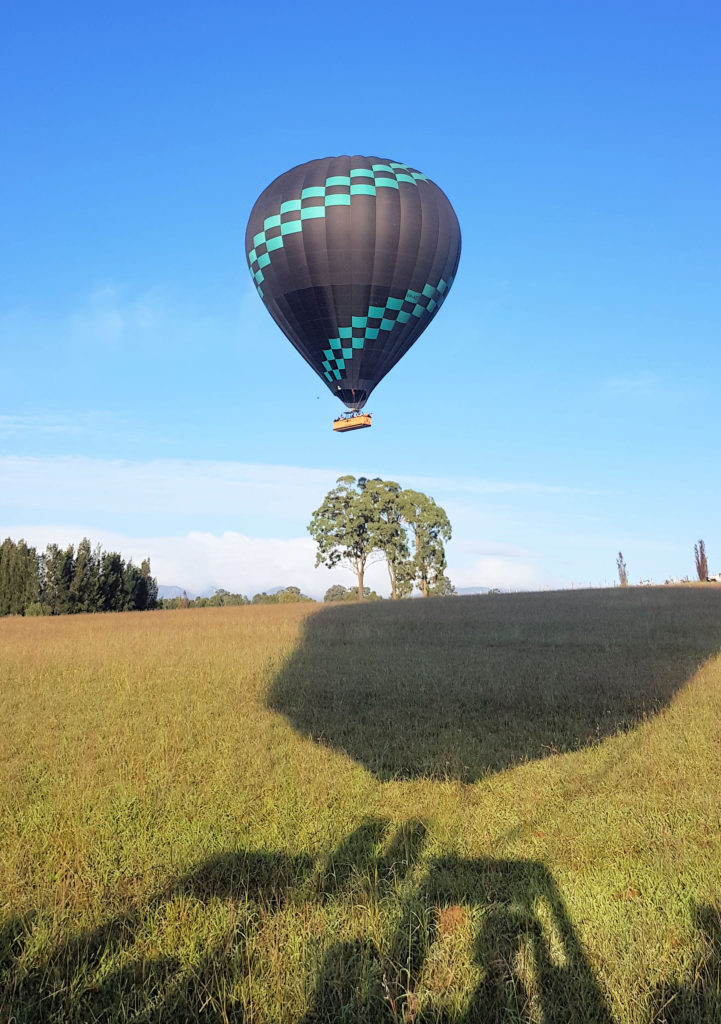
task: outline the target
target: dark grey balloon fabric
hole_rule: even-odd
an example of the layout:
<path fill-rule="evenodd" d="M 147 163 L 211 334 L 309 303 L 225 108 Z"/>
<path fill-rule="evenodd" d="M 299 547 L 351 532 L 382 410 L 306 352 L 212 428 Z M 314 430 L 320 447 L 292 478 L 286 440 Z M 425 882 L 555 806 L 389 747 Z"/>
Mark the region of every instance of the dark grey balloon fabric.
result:
<path fill-rule="evenodd" d="M 311 161 L 282 174 L 266 188 L 253 207 L 246 231 L 246 253 L 256 288 L 276 323 L 333 393 L 351 409 L 361 409 L 373 389 L 408 350 L 437 313 L 452 284 L 460 258 L 461 238 L 457 217 L 446 195 L 422 173 L 401 163 L 375 157 L 342 156 Z"/>

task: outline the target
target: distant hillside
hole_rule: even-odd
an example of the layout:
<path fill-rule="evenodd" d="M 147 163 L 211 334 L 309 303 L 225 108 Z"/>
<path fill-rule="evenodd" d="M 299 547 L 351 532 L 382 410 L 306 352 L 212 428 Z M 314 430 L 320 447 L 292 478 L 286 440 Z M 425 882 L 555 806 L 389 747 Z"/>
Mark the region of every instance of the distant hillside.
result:
<path fill-rule="evenodd" d="M 182 597 L 184 592 L 189 600 L 193 600 L 196 595 L 191 591 L 178 586 L 164 585 L 158 585 L 158 599 L 169 599 Z"/>

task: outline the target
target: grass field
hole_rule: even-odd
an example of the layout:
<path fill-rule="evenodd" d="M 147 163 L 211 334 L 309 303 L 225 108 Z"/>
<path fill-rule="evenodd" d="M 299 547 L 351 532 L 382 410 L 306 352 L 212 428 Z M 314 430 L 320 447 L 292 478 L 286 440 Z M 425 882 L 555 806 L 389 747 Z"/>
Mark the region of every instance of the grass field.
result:
<path fill-rule="evenodd" d="M 708 586 L 486 596 L 325 608 L 293 605 L 0 621 L 0 1022 L 144 1021 L 347 1022 L 721 1022 L 721 588 Z"/>

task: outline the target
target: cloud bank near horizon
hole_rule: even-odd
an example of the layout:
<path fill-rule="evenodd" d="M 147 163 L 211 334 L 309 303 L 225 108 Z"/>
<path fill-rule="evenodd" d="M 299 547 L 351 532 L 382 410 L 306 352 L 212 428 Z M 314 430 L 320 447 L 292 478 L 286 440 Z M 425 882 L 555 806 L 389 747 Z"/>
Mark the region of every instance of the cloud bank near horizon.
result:
<path fill-rule="evenodd" d="M 0 459 L 0 532 L 43 549 L 48 543 L 75 544 L 84 536 L 137 561 L 148 556 L 158 582 L 200 592 L 214 586 L 250 594 L 278 586 L 295 585 L 317 598 L 333 583 L 354 584 L 350 571 L 315 568 L 315 546 L 305 530 L 310 516 L 341 472 L 335 469 L 214 461 L 162 459 L 145 461 L 109 460 L 81 456 L 44 458 L 9 456 Z M 455 536 L 447 546 L 448 574 L 457 587 L 497 587 L 505 589 L 537 589 L 567 585 L 551 556 L 541 554 L 533 528 L 563 530 L 559 525 L 569 502 L 588 500 L 588 496 L 571 488 L 534 482 L 485 480 L 480 478 L 398 477 L 400 484 L 429 492 L 449 513 Z M 369 568 L 367 583 L 381 594 L 389 593 L 385 564 Z"/>
<path fill-rule="evenodd" d="M 277 587 L 294 585 L 310 596 L 320 599 L 330 586 L 337 583 L 349 587 L 355 586 L 355 576 L 349 570 L 315 568 L 315 543 L 308 537 L 276 538 L 249 537 L 231 530 L 219 535 L 203 532 L 191 532 L 184 536 L 129 536 L 118 532 L 60 524 L 56 525 L 19 525 L 3 528 L 0 532 L 42 550 L 51 542 L 62 546 L 75 545 L 86 536 L 106 550 L 115 550 L 139 564 L 146 557 L 150 558 L 153 575 L 164 585 L 181 587 L 196 594 L 213 587 L 243 593 L 248 596 Z M 543 580 L 532 558 L 510 552 L 504 555 L 488 553 L 467 567 L 449 565 L 448 574 L 457 588 L 480 586 L 525 590 L 542 588 L 551 584 Z M 389 596 L 389 584 L 385 562 L 376 562 L 368 566 L 365 583 L 380 594 Z"/>

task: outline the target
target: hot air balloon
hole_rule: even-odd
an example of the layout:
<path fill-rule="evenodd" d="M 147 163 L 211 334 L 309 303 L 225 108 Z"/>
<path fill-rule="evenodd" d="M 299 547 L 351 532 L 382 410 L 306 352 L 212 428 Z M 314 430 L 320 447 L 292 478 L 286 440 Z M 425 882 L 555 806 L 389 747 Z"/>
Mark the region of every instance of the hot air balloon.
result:
<path fill-rule="evenodd" d="M 370 425 L 370 416 L 361 412 L 372 391 L 421 335 L 445 300 L 457 270 L 461 247 L 460 227 L 454 211 L 443 191 L 421 172 L 405 164 L 380 158 L 347 155 L 310 161 L 281 174 L 261 194 L 252 209 L 246 231 L 247 258 L 255 286 L 271 316 L 305 360 L 350 411 L 336 420 L 333 428 L 341 431 Z"/>

